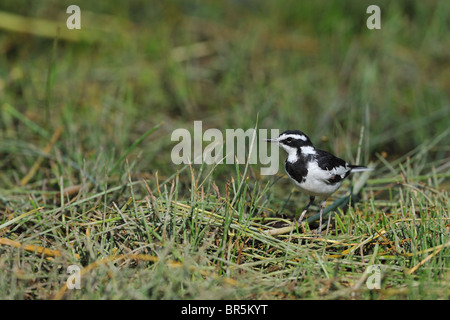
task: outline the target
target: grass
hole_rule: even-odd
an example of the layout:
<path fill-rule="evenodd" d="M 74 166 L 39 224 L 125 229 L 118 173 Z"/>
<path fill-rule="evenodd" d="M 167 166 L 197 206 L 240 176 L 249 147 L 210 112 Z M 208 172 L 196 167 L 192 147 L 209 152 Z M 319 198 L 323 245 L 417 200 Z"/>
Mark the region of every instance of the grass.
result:
<path fill-rule="evenodd" d="M 419 1 L 379 2 L 382 12 L 382 30 L 372 31 L 365 29 L 366 3 L 333 1 L 315 5 L 286 1 L 282 5 L 271 2 L 168 2 L 143 5 L 140 0 L 114 4 L 80 2 L 83 20 L 79 38 L 54 31 L 54 22 L 65 25 L 67 3 L 53 1 L 29 2 L 2 1 L 0 11 L 10 19 L 0 34 L 0 265 L 0 298 L 8 299 L 444 299 L 450 297 L 449 160 L 448 39 L 447 35 L 449 6 L 444 0 L 425 4 Z M 329 200 L 330 222 L 322 237 L 313 236 L 315 206 L 306 224 L 290 233 L 270 237 L 266 231 L 290 222 L 309 199 L 296 191 L 281 171 L 274 177 L 259 176 L 259 165 L 174 165 L 170 160 L 172 130 L 179 128 L 193 129 L 193 120 L 203 120 L 203 128 L 254 128 L 258 118 L 258 128 L 302 129 L 317 145 L 353 162 L 372 163 L 378 168 L 370 176 L 355 175 Z M 67 290 L 68 266 L 77 265 L 81 270 L 81 290 Z M 44 20 L 35 31 L 14 25 L 14 15 Z M 381 289 L 369 289 L 365 282 L 371 279 L 371 265 L 381 270 Z"/>

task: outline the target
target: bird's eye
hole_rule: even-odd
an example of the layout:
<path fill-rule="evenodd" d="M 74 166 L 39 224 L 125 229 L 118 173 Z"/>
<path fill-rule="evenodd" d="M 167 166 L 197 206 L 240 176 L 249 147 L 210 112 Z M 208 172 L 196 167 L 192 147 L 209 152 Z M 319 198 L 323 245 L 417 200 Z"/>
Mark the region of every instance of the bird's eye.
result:
<path fill-rule="evenodd" d="M 292 137 L 291 139 L 290 137 L 286 139 L 287 144 L 288 143 L 292 142 Z"/>

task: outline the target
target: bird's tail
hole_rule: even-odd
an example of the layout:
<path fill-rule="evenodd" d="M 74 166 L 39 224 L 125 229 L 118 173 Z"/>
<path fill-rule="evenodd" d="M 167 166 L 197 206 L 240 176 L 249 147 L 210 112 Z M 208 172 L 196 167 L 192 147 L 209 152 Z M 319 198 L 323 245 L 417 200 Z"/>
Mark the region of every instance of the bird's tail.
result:
<path fill-rule="evenodd" d="M 350 165 L 351 171 L 352 172 L 358 172 L 371 171 L 375 170 L 373 168 L 369 168 L 364 166 L 354 165 Z"/>

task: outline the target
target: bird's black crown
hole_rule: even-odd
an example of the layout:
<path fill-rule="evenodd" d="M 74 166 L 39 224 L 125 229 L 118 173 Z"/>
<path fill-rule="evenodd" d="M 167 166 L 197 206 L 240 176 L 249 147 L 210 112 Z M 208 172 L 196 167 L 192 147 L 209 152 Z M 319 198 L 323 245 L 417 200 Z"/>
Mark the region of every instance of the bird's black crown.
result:
<path fill-rule="evenodd" d="M 312 143 L 308 136 L 301 131 L 299 130 L 287 130 L 282 133 L 278 138 L 278 143 L 293 147 L 312 146 Z"/>

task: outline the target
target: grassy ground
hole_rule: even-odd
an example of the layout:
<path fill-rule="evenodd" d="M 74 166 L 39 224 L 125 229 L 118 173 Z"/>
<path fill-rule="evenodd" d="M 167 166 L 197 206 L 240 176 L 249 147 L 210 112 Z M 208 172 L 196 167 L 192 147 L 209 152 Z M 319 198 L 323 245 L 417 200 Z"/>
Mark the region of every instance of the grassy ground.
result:
<path fill-rule="evenodd" d="M 366 29 L 367 9 L 370 1 L 321 1 L 301 3 L 297 1 L 158 2 L 130 1 L 119 3 L 78 1 L 82 12 L 82 30 L 65 30 L 67 1 L 4 1 L 0 6 L 0 173 L 0 299 L 446 299 L 450 298 L 449 171 L 450 70 L 449 1 L 377 1 L 382 13 L 382 30 Z M 335 213 L 322 237 L 313 236 L 314 221 L 291 233 L 271 237 L 265 232 L 292 220 L 309 198 L 295 190 L 282 169 L 276 177 L 259 176 L 259 165 L 177 166 L 171 162 L 171 132 L 178 128 L 193 129 L 193 120 L 203 120 L 203 128 L 254 128 L 258 116 L 258 128 L 302 129 L 317 145 L 352 162 L 373 163 L 378 169 L 369 176 L 355 175 L 329 201 L 330 207 L 348 200 L 348 191 L 358 189 L 347 204 L 331 211 Z M 81 267 L 81 290 L 66 290 L 67 269 L 71 264 Z M 42 19 L 24 34 L 17 16 Z M 370 289 L 372 270 L 380 270 L 380 289 Z"/>

